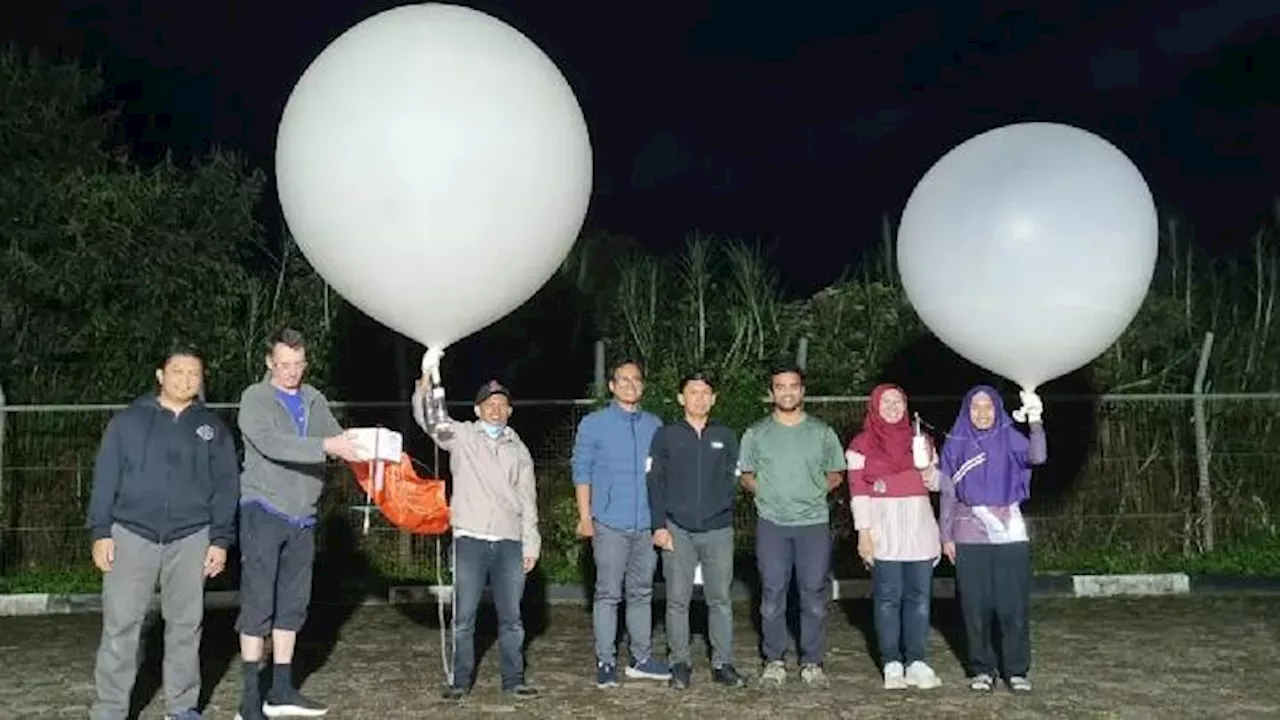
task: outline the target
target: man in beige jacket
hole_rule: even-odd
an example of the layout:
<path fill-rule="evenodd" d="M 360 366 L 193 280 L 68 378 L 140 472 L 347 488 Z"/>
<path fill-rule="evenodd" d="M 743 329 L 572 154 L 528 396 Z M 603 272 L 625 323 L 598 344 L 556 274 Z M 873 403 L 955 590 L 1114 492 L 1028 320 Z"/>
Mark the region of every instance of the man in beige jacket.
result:
<path fill-rule="evenodd" d="M 455 593 L 453 678 L 443 697 L 460 700 L 470 692 L 475 668 L 474 634 L 477 609 L 488 581 L 498 616 L 502 690 L 513 697 L 533 697 L 538 691 L 525 683 L 523 653 L 525 634 L 520 614 L 526 574 L 534 568 L 540 553 L 535 478 L 531 454 L 516 432 L 506 424 L 512 413 L 509 390 L 496 381 L 487 382 L 476 394 L 474 409 L 478 421 L 455 421 L 446 414 L 427 411 L 427 400 L 433 396 L 432 372 L 426 372 L 413 395 L 414 418 L 440 448 L 449 452 L 453 489 L 450 503 L 454 554 L 453 584 Z"/>

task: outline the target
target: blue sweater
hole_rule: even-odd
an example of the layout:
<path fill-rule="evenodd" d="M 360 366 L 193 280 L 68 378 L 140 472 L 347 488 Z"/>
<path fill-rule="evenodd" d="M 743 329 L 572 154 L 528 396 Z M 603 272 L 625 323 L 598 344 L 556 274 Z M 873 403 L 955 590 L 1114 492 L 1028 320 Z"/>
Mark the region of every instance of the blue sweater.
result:
<path fill-rule="evenodd" d="M 571 462 L 574 486 L 587 485 L 591 486 L 591 515 L 594 520 L 613 529 L 630 532 L 649 531 L 651 523 L 651 512 L 648 498 L 646 476 L 649 452 L 653 436 L 662 423 L 655 414 L 641 410 L 629 413 L 613 401 L 607 406 L 588 414 L 578 425 Z"/>

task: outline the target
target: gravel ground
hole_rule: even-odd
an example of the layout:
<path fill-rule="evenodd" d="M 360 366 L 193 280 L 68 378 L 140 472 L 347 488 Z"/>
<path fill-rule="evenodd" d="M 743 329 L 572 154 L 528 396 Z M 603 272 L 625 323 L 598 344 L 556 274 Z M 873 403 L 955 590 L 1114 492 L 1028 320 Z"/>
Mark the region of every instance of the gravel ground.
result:
<path fill-rule="evenodd" d="M 632 682 L 608 692 L 594 688 L 590 617 L 584 607 L 558 606 L 527 610 L 529 679 L 543 690 L 543 696 L 512 705 L 497 693 L 497 648 L 484 639 L 476 693 L 459 705 L 438 699 L 443 677 L 434 608 L 371 606 L 357 608 L 317 607 L 303 635 L 299 658 L 306 692 L 331 704 L 330 718 L 429 718 L 448 712 L 450 717 L 641 718 L 901 718 L 917 715 L 933 718 L 1280 718 L 1280 612 L 1274 598 L 1186 596 L 1176 598 L 1042 599 L 1034 602 L 1034 693 L 1017 697 L 1004 690 L 978 696 L 966 690 L 956 654 L 956 609 L 950 601 L 937 601 L 931 653 L 945 686 L 932 691 L 886 692 L 879 687 L 878 673 L 870 655 L 870 608 L 865 601 L 833 606 L 827 667 L 832 687 L 819 691 L 803 688 L 794 674 L 782 690 L 722 689 L 709 683 L 706 663 L 698 656 L 693 687 L 681 694 L 655 682 Z M 0 718 L 84 718 L 92 695 L 92 664 L 101 623 L 96 615 L 0 619 Z M 208 718 L 233 718 L 240 685 L 231 612 L 211 612 L 206 619 L 204 654 Z M 158 642 L 152 641 L 136 693 L 143 717 L 160 717 Z M 754 675 L 759 669 L 750 607 L 737 608 L 737 667 Z M 695 637 L 695 653 L 704 652 L 701 635 Z"/>

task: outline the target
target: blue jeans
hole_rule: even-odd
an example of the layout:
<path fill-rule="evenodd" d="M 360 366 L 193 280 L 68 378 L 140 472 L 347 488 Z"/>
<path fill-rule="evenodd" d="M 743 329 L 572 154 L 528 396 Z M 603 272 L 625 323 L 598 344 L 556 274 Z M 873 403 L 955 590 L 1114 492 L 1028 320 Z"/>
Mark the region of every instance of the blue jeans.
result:
<path fill-rule="evenodd" d="M 454 537 L 455 568 L 454 573 L 454 587 L 456 602 L 454 621 L 454 688 L 467 689 L 472 684 L 475 667 L 474 635 L 477 613 L 486 585 L 490 586 L 498 620 L 498 640 L 501 662 L 502 686 L 506 691 L 524 683 L 523 648 L 525 637 L 520 611 L 526 576 L 523 570 L 523 553 L 521 542 L 506 540 L 493 542 L 465 536 Z"/>
<path fill-rule="evenodd" d="M 800 604 L 800 659 L 802 664 L 821 664 L 824 658 L 830 590 L 828 585 L 832 544 L 829 525 L 780 526 L 761 518 L 757 521 L 756 542 L 757 561 L 762 583 L 761 612 L 764 658 L 766 662 L 783 660 L 788 644 L 787 611 L 787 596 L 793 571 L 796 577 Z"/>
<path fill-rule="evenodd" d="M 933 565 L 932 561 L 900 562 L 876 560 L 873 566 L 873 592 L 874 614 L 882 665 L 897 661 L 907 665 L 916 661 L 925 661 L 930 624 L 930 611 Z"/>
<path fill-rule="evenodd" d="M 629 640 L 629 654 L 633 664 L 651 659 L 652 646 L 652 606 L 654 579 L 657 563 L 657 554 L 650 531 L 624 532 L 594 521 L 592 544 L 596 573 L 593 620 L 597 659 L 600 664 L 613 664 L 617 663 L 618 608 L 625 594 L 626 627 Z"/>

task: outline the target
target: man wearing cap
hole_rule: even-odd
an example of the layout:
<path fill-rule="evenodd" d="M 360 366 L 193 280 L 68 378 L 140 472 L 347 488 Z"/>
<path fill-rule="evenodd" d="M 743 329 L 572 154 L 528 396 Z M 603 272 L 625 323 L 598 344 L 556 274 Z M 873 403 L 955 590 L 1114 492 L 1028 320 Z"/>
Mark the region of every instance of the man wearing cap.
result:
<path fill-rule="evenodd" d="M 520 613 L 526 574 L 535 567 L 540 551 L 534 468 L 530 452 L 515 431 L 506 424 L 512 413 L 509 390 L 496 381 L 487 382 L 476 394 L 474 409 L 478 421 L 459 421 L 426 413 L 425 403 L 435 389 L 431 380 L 439 355 L 429 358 L 412 400 L 415 420 L 441 449 L 449 452 L 453 486 L 450 506 L 453 537 L 455 600 L 453 678 L 443 697 L 462 700 L 471 690 L 475 666 L 474 633 L 478 607 L 488 582 L 498 616 L 502 690 L 513 697 L 531 697 L 538 692 L 525 682 L 523 655 L 525 635 Z"/>

